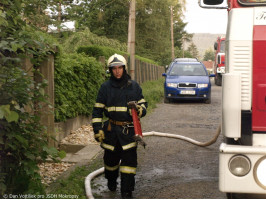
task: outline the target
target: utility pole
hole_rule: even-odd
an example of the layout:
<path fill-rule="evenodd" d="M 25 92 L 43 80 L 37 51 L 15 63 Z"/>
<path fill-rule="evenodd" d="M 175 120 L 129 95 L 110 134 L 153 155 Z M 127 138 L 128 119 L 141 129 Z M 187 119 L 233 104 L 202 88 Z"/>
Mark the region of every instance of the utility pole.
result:
<path fill-rule="evenodd" d="M 131 38 L 131 1 L 130 3 L 129 10 L 129 14 L 128 29 L 128 40 L 127 49 L 127 53 L 131 54 L 130 53 L 130 48 L 131 44 L 130 46 Z"/>
<path fill-rule="evenodd" d="M 173 6 L 170 6 L 171 14 L 171 39 L 172 49 L 171 47 L 172 51 L 172 59 L 173 61 L 175 57 L 174 50 L 174 40 L 173 25 Z"/>
<path fill-rule="evenodd" d="M 62 17 L 62 4 L 60 0 L 58 3 L 58 18 L 57 16 L 58 24 L 59 24 L 58 26 L 58 30 L 59 34 L 61 31 Z"/>
<path fill-rule="evenodd" d="M 182 54 L 184 59 L 184 53 L 185 43 L 185 39 L 183 35 L 182 38 Z"/>
<path fill-rule="evenodd" d="M 128 36 L 128 50 L 130 54 L 130 75 L 132 80 L 135 80 L 135 23 L 136 13 L 135 9 L 136 5 L 136 0 L 131 0 L 130 4 L 129 19 Z"/>

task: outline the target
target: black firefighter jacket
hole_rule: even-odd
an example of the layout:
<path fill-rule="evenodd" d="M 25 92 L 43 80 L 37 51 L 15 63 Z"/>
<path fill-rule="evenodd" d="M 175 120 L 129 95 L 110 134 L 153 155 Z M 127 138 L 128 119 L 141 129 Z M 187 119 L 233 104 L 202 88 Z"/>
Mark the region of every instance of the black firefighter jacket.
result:
<path fill-rule="evenodd" d="M 105 134 L 105 138 L 101 144 L 102 148 L 113 151 L 118 141 L 119 141 L 124 151 L 138 146 L 133 138 L 134 134 L 134 127 L 132 126 L 128 128 L 124 126 L 120 126 L 110 123 L 111 127 L 111 131 L 106 131 L 110 120 L 108 120 L 103 123 L 103 114 L 108 118 L 116 121 L 133 122 L 132 117 L 129 113 L 129 110 L 127 104 L 130 101 L 137 101 L 138 105 L 141 105 L 143 109 L 142 117 L 146 115 L 146 109 L 148 105 L 143 96 L 141 88 L 138 83 L 134 81 L 129 79 L 125 85 L 120 88 L 114 81 L 110 79 L 101 85 L 101 87 L 99 90 L 95 105 L 93 109 L 92 120 L 93 129 L 95 134 L 97 134 L 99 130 L 103 130 Z"/>

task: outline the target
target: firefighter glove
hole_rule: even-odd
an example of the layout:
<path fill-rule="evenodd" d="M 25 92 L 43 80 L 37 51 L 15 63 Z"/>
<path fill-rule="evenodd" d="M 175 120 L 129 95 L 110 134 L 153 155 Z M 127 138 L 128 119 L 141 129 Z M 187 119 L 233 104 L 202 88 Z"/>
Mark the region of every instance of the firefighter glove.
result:
<path fill-rule="evenodd" d="M 105 138 L 105 136 L 103 130 L 98 130 L 100 131 L 96 134 L 95 135 L 96 142 L 97 141 L 102 143 Z"/>
<path fill-rule="evenodd" d="M 142 116 L 143 111 L 143 107 L 139 105 L 136 105 L 136 110 L 139 118 Z M 129 113 L 132 117 L 132 113 L 131 109 L 135 109 L 135 108 L 131 108 L 130 110 L 129 108 Z"/>
<path fill-rule="evenodd" d="M 143 107 L 139 105 L 136 105 L 137 109 L 138 117 L 141 117 L 143 112 Z"/>

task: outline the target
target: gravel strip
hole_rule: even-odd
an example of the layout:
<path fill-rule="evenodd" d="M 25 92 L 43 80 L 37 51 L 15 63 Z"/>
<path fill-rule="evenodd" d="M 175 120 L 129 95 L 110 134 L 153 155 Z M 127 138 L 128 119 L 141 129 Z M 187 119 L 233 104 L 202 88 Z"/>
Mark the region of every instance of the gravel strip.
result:
<path fill-rule="evenodd" d="M 70 167 L 74 165 L 74 163 L 61 162 L 57 163 L 50 162 L 46 162 L 38 165 L 38 166 L 40 170 L 40 174 L 42 178 L 42 183 L 47 186 L 48 186 L 58 178 L 63 172 L 67 171 Z M 63 144 L 77 144 L 84 145 L 93 144 L 97 144 L 97 141 L 94 139 L 94 135 L 93 131 L 92 126 L 88 125 L 88 126 L 84 125 L 75 131 L 71 131 L 71 133 L 60 142 Z"/>
<path fill-rule="evenodd" d="M 40 170 L 40 175 L 42 178 L 42 183 L 47 186 L 48 186 L 58 178 L 61 174 L 67 170 L 72 166 L 75 164 L 73 163 L 65 163 L 63 162 L 57 163 L 45 162 L 47 163 L 42 163 L 38 165 Z"/>
<path fill-rule="evenodd" d="M 97 144 L 97 142 L 94 138 L 94 135 L 92 126 L 88 125 L 90 126 L 83 125 L 83 126 L 75 131 L 71 131 L 71 133 L 60 142 L 63 144 L 81 144 L 85 145 L 90 144 Z"/>

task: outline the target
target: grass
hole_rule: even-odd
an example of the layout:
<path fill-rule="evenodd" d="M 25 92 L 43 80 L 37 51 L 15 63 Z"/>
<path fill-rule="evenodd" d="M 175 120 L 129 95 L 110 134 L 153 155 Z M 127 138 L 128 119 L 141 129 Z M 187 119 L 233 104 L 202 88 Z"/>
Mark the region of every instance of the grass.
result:
<path fill-rule="evenodd" d="M 62 199 L 62 195 L 67 197 L 69 195 L 76 195 L 78 199 L 84 199 L 88 197 L 86 197 L 85 186 L 85 178 L 92 172 L 102 167 L 103 165 L 102 160 L 98 159 L 95 160 L 88 165 L 78 167 L 73 171 L 72 171 L 68 177 L 63 179 L 63 178 L 57 180 L 53 183 L 50 185 L 48 193 L 52 195 L 52 197 L 59 198 Z M 61 194 L 61 198 L 60 197 Z"/>
<path fill-rule="evenodd" d="M 81 167 L 77 167 L 74 171 L 73 170 L 67 178 L 58 180 L 50 186 L 49 193 L 51 194 L 55 194 L 53 195 L 59 197 L 59 194 L 70 195 L 77 195 L 79 199 L 81 199 L 86 198 L 85 187 L 84 183 L 86 176 L 92 172 L 102 167 L 103 164 L 101 159 L 96 159 L 96 161 L 90 163 L 90 165 L 86 165 Z M 148 113 L 152 113 L 152 109 L 156 108 L 156 104 L 162 101 L 162 100 L 164 93 L 163 85 L 164 79 L 162 78 L 156 81 L 150 81 L 146 82 L 141 85 L 143 92 L 144 97 L 145 99 L 148 103 Z"/>
<path fill-rule="evenodd" d="M 141 85 L 143 92 L 144 97 L 145 99 L 148 103 L 148 112 L 149 114 L 152 110 L 152 109 L 156 108 L 156 104 L 162 101 L 162 100 L 164 96 L 164 88 L 163 86 L 164 82 L 164 78 L 160 78 L 159 80 L 153 81 L 149 81 L 145 82 Z"/>

